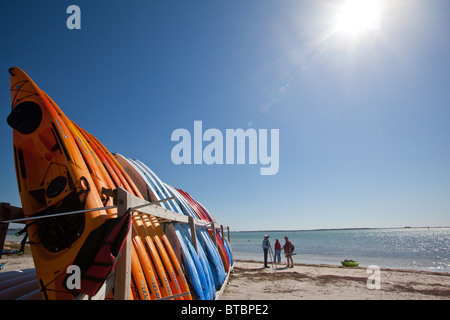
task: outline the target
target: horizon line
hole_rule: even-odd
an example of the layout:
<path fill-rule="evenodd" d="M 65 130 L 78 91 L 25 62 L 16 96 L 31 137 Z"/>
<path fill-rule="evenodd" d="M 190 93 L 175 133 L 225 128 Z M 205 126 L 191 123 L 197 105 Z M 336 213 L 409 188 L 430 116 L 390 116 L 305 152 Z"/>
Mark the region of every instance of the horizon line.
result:
<path fill-rule="evenodd" d="M 306 231 L 319 231 L 342 230 L 361 230 L 384 229 L 414 229 L 437 228 L 450 228 L 450 226 L 424 226 L 416 227 L 408 226 L 405 226 L 401 227 L 361 227 L 339 228 L 330 228 L 308 229 L 284 229 L 270 230 L 266 229 L 260 230 L 242 230 L 236 231 L 230 230 L 230 232 L 283 232 Z"/>

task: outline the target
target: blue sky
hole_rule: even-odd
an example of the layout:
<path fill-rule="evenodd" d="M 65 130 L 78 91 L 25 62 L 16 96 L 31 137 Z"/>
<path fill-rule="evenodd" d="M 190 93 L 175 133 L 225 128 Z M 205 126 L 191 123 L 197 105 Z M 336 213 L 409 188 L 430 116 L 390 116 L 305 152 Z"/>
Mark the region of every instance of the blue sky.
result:
<path fill-rule="evenodd" d="M 339 228 L 354 227 L 450 226 L 450 63 L 450 43 L 448 33 L 450 21 L 450 2 L 443 0 L 401 0 L 381 1 L 380 28 L 351 35 L 336 31 L 336 17 L 344 1 L 235 0 L 139 1 L 75 1 L 1 1 L 0 6 L 0 100 L 3 106 L 0 111 L 1 174 L 0 201 L 20 206 L 12 154 L 12 130 L 5 121 L 10 109 L 9 78 L 8 67 L 19 66 L 59 105 L 69 118 L 94 135 L 111 151 L 144 161 L 164 182 L 186 191 L 207 207 L 219 221 L 235 230 Z M 171 141 L 171 133 L 178 128 L 185 128 L 192 133 L 195 120 L 201 120 L 205 129 L 280 129 L 279 172 L 272 176 L 260 176 L 260 165 L 176 165 L 171 162 L 171 150 L 177 144 Z M 68 30 L 66 8 L 73 3 L 81 8 L 81 30 Z"/>

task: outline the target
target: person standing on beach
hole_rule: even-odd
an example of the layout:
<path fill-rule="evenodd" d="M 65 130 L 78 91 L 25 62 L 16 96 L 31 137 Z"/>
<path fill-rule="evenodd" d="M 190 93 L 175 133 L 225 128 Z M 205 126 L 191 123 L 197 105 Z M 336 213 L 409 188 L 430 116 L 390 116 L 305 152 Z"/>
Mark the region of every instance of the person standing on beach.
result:
<path fill-rule="evenodd" d="M 268 251 L 270 247 L 269 236 L 267 235 L 265 235 L 262 244 L 262 246 L 264 254 L 264 266 L 265 268 L 269 268 L 268 264 L 267 263 Z"/>
<path fill-rule="evenodd" d="M 292 244 L 289 240 L 287 236 L 285 236 L 285 243 L 283 247 L 285 254 L 285 255 L 287 259 L 287 263 L 286 267 L 290 267 L 291 268 L 293 267 L 293 263 L 292 254 L 293 248 Z"/>
<path fill-rule="evenodd" d="M 276 263 L 280 263 L 281 261 L 281 245 L 278 239 L 275 240 L 274 251 L 275 251 L 274 256 L 274 262 Z"/>

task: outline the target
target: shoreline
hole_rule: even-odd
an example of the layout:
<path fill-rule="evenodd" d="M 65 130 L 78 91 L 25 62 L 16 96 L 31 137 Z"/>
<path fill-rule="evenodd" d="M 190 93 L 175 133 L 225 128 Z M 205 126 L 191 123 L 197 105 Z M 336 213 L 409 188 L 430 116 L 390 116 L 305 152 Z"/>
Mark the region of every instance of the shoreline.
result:
<path fill-rule="evenodd" d="M 376 265 L 385 270 L 398 270 L 423 272 L 427 272 L 441 274 L 450 274 L 450 269 L 425 267 L 426 266 L 407 266 L 383 265 L 379 264 L 375 261 L 376 262 L 367 261 L 367 258 L 362 264 L 360 258 L 353 258 L 360 263 L 358 268 L 366 269 L 371 265 Z M 320 256 L 318 255 L 313 258 L 310 258 L 302 254 L 295 254 L 293 258 L 294 258 L 294 265 L 317 266 L 342 267 L 341 262 L 344 258 L 331 257 L 327 256 Z M 247 257 L 244 255 L 235 254 L 235 260 L 245 262 L 250 262 L 259 263 L 263 264 L 263 259 L 260 254 L 247 254 Z M 281 264 L 283 264 L 286 260 L 283 255 Z M 272 263 L 269 258 L 269 265 Z"/>
<path fill-rule="evenodd" d="M 428 274 L 433 275 L 446 275 L 450 277 L 450 272 L 440 271 L 434 271 L 414 269 L 397 268 L 385 267 L 380 267 L 380 270 L 396 272 L 411 272 Z M 356 269 L 367 270 L 368 266 L 349 267 L 345 267 L 341 265 L 337 264 L 315 263 L 298 263 L 294 262 L 294 266 L 315 267 L 333 268 Z M 236 262 L 258 264 L 263 266 L 263 261 L 247 259 L 237 259 Z M 283 267 L 285 263 L 279 263 L 279 269 Z M 268 263 L 271 265 L 271 262 Z"/>
<path fill-rule="evenodd" d="M 294 268 L 286 268 L 284 263 L 268 268 L 263 268 L 263 262 L 252 260 L 236 260 L 234 266 L 220 300 L 450 300 L 450 273 L 404 269 L 381 268 L 379 274 L 379 288 L 370 289 L 367 283 L 376 283 L 371 279 L 375 275 L 365 267 L 345 267 L 337 265 L 294 263 Z M 4 269 L 0 273 L 35 268 L 29 245 L 27 245 L 24 254 L 2 255 L 0 263 L 4 264 Z M 14 248 L 17 243 L 6 242 L 4 246 Z"/>
<path fill-rule="evenodd" d="M 322 229 L 283 232 L 279 231 L 251 232 L 230 232 L 231 243 L 234 253 L 234 257 L 239 260 L 251 260 L 262 261 L 261 240 L 266 233 L 272 240 L 279 239 L 282 245 L 284 236 L 289 236 L 289 240 L 298 247 L 293 258 L 294 262 L 313 264 L 340 265 L 344 259 L 352 259 L 358 261 L 361 266 L 377 265 L 383 268 L 402 269 L 450 273 L 450 267 L 448 256 L 448 239 L 450 239 L 450 228 L 446 227 L 432 228 L 422 227 L 420 228 L 356 228 Z M 269 260 L 273 260 L 273 251 L 269 251 Z"/>
<path fill-rule="evenodd" d="M 441 229 L 450 228 L 450 226 L 401 226 L 397 227 L 360 227 L 338 228 L 329 228 L 307 229 L 287 229 L 265 230 L 244 230 L 230 231 L 230 233 L 247 233 L 252 232 L 256 233 L 273 232 L 294 232 L 317 231 L 329 231 L 362 230 L 380 230 L 387 229 L 385 230 L 396 229 L 407 229 L 405 230 L 412 229 Z"/>
<path fill-rule="evenodd" d="M 220 300 L 450 300 L 450 273 L 396 269 L 381 268 L 379 274 L 379 288 L 369 288 L 368 283 L 374 284 L 374 274 L 363 267 L 349 267 L 325 265 L 317 265 L 294 263 L 294 268 L 287 268 L 282 264 L 276 268 L 264 268 L 262 262 L 243 260 L 237 260 L 227 286 Z"/>

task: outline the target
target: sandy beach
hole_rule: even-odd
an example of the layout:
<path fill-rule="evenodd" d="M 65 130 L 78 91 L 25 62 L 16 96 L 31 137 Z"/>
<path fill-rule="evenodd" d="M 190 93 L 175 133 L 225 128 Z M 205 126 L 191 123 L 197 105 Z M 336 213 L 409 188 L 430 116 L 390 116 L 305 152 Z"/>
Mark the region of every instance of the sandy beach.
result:
<path fill-rule="evenodd" d="M 262 262 L 242 261 L 236 261 L 234 269 L 230 276 L 228 284 L 221 298 L 223 300 L 450 300 L 450 274 L 444 273 L 404 270 L 380 269 L 380 288 L 368 289 L 368 278 L 375 273 L 368 273 L 366 267 L 348 268 L 339 266 L 294 264 L 294 268 L 286 268 L 284 264 L 272 268 L 263 268 Z M 370 278 L 369 283 L 374 285 L 375 281 Z"/>
<path fill-rule="evenodd" d="M 445 273 L 405 270 L 381 269 L 379 275 L 380 289 L 369 289 L 367 285 L 368 279 L 374 273 L 368 273 L 365 267 L 349 268 L 339 266 L 295 264 L 294 268 L 286 268 L 284 264 L 264 269 L 262 262 L 248 261 L 236 261 L 234 269 L 229 278 L 227 286 L 221 296 L 221 300 L 450 300 L 450 273 Z M 4 267 L 0 272 L 29 269 L 34 267 L 30 249 L 28 244 L 24 254 L 3 255 L 0 260 Z M 18 243 L 11 242 L 5 244 L 5 247 L 18 248 Z M 374 285 L 375 281 L 369 280 Z"/>
<path fill-rule="evenodd" d="M 3 268 L 0 271 L 1 272 L 13 271 L 34 268 L 34 264 L 33 259 L 31 253 L 30 245 L 28 243 L 25 248 L 25 252 L 22 254 L 15 254 L 9 255 L 5 254 L 1 256 L 0 260 L 0 264 L 3 264 Z M 6 241 L 3 248 L 20 249 L 20 243 L 16 242 L 12 242 Z"/>

